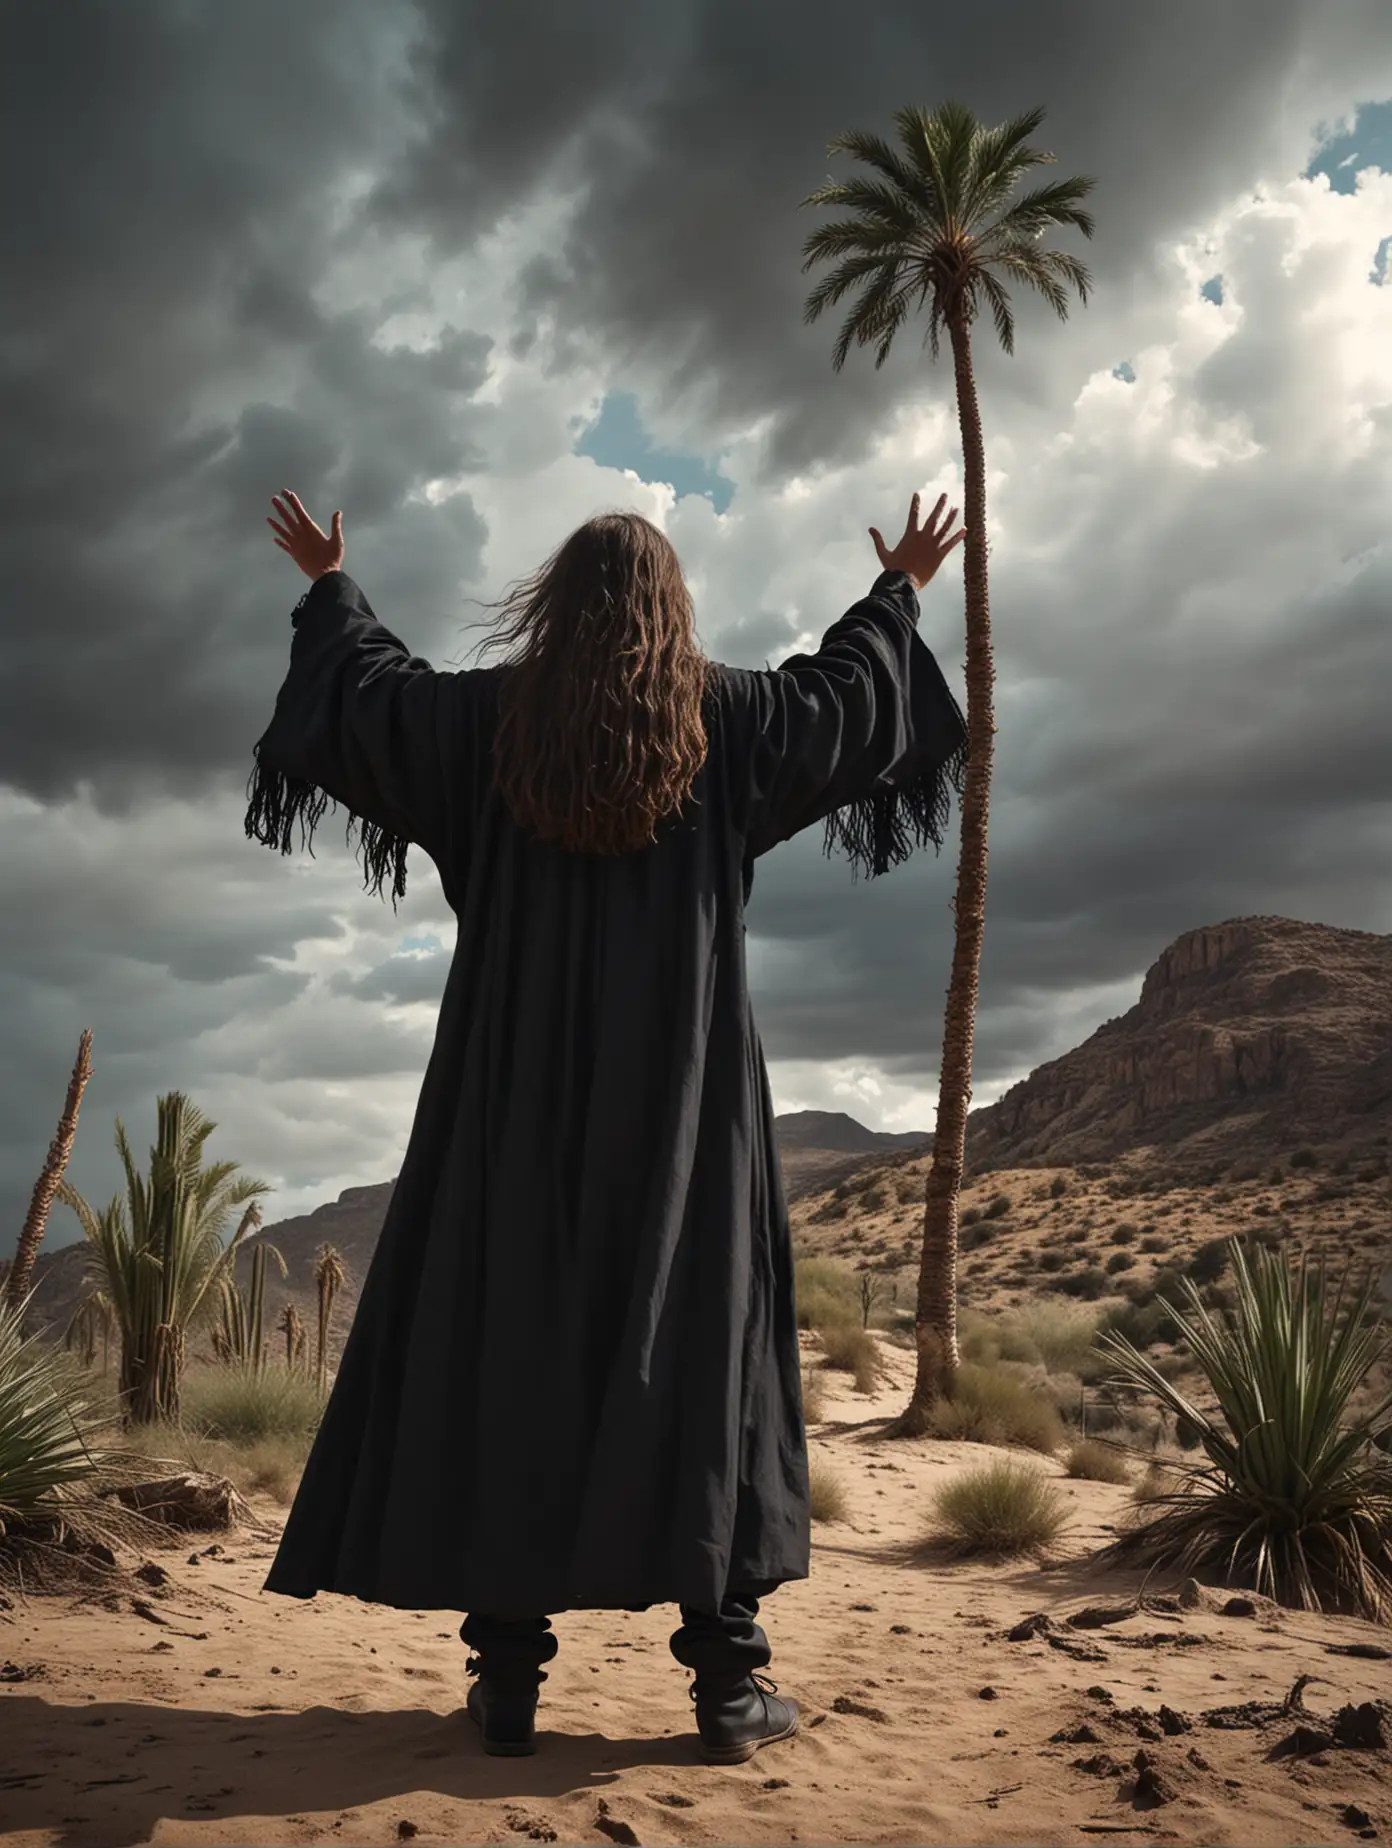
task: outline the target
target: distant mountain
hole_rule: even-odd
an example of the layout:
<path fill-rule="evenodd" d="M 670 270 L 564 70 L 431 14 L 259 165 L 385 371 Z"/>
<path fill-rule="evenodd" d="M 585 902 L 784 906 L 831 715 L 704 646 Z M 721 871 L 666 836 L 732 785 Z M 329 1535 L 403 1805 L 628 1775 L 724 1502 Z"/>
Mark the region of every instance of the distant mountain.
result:
<path fill-rule="evenodd" d="M 815 1148 L 821 1150 L 861 1153 L 932 1144 L 932 1132 L 916 1131 L 893 1133 L 869 1130 L 846 1113 L 808 1110 L 780 1115 L 775 1118 L 780 1154 L 793 1149 Z"/>

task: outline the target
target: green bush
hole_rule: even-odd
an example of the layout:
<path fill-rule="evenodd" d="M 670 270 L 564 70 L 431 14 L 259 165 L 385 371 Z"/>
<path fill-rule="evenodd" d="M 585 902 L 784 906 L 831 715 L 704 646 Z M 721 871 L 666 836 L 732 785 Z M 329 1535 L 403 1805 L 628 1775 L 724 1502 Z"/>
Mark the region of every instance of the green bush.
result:
<path fill-rule="evenodd" d="M 1105 1269 L 1108 1274 L 1116 1274 L 1134 1267 L 1135 1259 L 1132 1254 L 1126 1251 L 1119 1251 L 1114 1253 L 1108 1258 Z"/>
<path fill-rule="evenodd" d="M 1002 1192 L 994 1196 L 985 1209 L 985 1216 L 992 1219 L 998 1219 L 1008 1214 L 1012 1207 L 1012 1201 L 1009 1195 Z"/>
<path fill-rule="evenodd" d="M 1138 1229 L 1131 1221 L 1121 1221 L 1113 1228 L 1111 1234 L 1111 1243 L 1118 1245 L 1124 1245 L 1130 1243 L 1137 1237 Z"/>
<path fill-rule="evenodd" d="M 1001 1460 L 965 1474 L 943 1486 L 934 1497 L 935 1538 L 944 1539 L 958 1555 L 1002 1559 L 1039 1552 L 1057 1539 L 1068 1519 L 1067 1505 L 1057 1489 L 1037 1467 L 1010 1460 Z"/>
<path fill-rule="evenodd" d="M 1058 1175 L 1053 1178 L 1049 1191 L 1053 1199 L 1057 1199 L 1063 1196 L 1068 1190 L 1068 1183 L 1064 1176 Z"/>
<path fill-rule="evenodd" d="M 1200 1460 L 1172 1464 L 1181 1487 L 1154 1499 L 1154 1514 L 1103 1551 L 1098 1562 L 1141 1563 L 1246 1586 L 1297 1609 L 1349 1611 L 1376 1623 L 1392 1620 L 1392 1460 L 1385 1447 L 1392 1435 L 1392 1393 L 1355 1416 L 1350 1403 L 1385 1359 L 1386 1325 L 1379 1311 L 1379 1279 L 1370 1272 L 1350 1292 L 1346 1274 L 1329 1302 L 1323 1261 L 1290 1263 L 1278 1253 L 1232 1241 L 1234 1309 L 1221 1323 L 1210 1313 L 1192 1280 L 1185 1279 L 1175 1318 L 1215 1410 L 1206 1412 L 1118 1334 L 1100 1336 L 1122 1378 L 1172 1417 L 1184 1417 L 1198 1429 Z"/>
<path fill-rule="evenodd" d="M 962 1210 L 959 1215 L 959 1229 L 976 1225 L 982 1218 L 982 1210 L 978 1207 L 973 1205 Z"/>
<path fill-rule="evenodd" d="M 1043 1272 L 1051 1274 L 1061 1271 L 1068 1261 L 1064 1253 L 1056 1249 L 1044 1249 L 1040 1254 L 1038 1261 L 1039 1267 Z"/>
<path fill-rule="evenodd" d="M 181 1404 L 182 1423 L 193 1434 L 239 1445 L 251 1445 L 267 1439 L 304 1439 L 313 1436 L 322 1415 L 324 1400 L 312 1376 L 276 1364 L 256 1373 L 246 1366 L 216 1366 L 190 1372 L 186 1377 Z"/>
<path fill-rule="evenodd" d="M 809 1257 L 797 1260 L 795 1266 L 795 1293 L 798 1327 L 805 1329 L 820 1329 L 848 1324 L 858 1327 L 861 1319 L 858 1281 L 849 1267 L 833 1260 Z"/>
<path fill-rule="evenodd" d="M 1200 1244 L 1185 1268 L 1185 1274 L 1199 1284 L 1215 1282 L 1226 1271 L 1229 1262 L 1228 1239 L 1224 1237 L 1215 1237 Z"/>
<path fill-rule="evenodd" d="M 1007 1372 L 964 1361 L 959 1367 L 953 1397 L 937 1401 L 929 1415 L 930 1434 L 943 1439 L 1007 1446 L 1014 1445 L 1052 1455 L 1064 1440 L 1063 1424 L 1055 1404 Z"/>

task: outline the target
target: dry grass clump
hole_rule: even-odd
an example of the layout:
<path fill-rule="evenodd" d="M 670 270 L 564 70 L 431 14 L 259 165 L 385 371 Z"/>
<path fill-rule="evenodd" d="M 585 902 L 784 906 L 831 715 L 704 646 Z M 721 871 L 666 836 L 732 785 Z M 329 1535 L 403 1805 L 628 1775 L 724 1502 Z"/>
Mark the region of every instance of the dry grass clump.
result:
<path fill-rule="evenodd" d="M 1064 1441 L 1064 1426 L 1056 1406 L 1010 1374 L 965 1361 L 960 1365 L 952 1399 L 938 1400 L 930 1415 L 930 1434 L 943 1439 L 1022 1447 L 1052 1455 Z"/>
<path fill-rule="evenodd" d="M 1118 1484 L 1127 1482 L 1131 1476 L 1124 1456 L 1117 1450 L 1094 1439 L 1084 1438 L 1072 1443 L 1064 1458 L 1065 1473 L 1069 1478 Z"/>
<path fill-rule="evenodd" d="M 817 1372 L 803 1367 L 801 1377 L 804 1424 L 808 1426 L 821 1422 L 825 1414 L 825 1394 L 823 1377 Z"/>
<path fill-rule="evenodd" d="M 845 1519 L 848 1505 L 846 1489 L 842 1480 L 819 1459 L 812 1459 L 809 1464 L 810 1504 L 812 1521 L 820 1523 L 834 1523 Z"/>
<path fill-rule="evenodd" d="M 797 1260 L 795 1267 L 795 1289 L 798 1327 L 819 1330 L 843 1326 L 859 1327 L 862 1319 L 858 1279 L 848 1267 L 829 1259 L 808 1257 Z"/>
<path fill-rule="evenodd" d="M 856 1391 L 868 1394 L 873 1392 L 884 1370 L 884 1363 L 874 1336 L 860 1326 L 840 1324 L 822 1328 L 820 1332 L 825 1354 L 825 1366 L 851 1372 L 854 1376 Z"/>
<path fill-rule="evenodd" d="M 935 1524 L 930 1538 L 943 1542 L 956 1555 L 1002 1559 L 1040 1552 L 1057 1539 L 1069 1516 L 1065 1500 L 1037 1467 L 1006 1459 L 962 1475 L 939 1490 L 934 1499 Z"/>

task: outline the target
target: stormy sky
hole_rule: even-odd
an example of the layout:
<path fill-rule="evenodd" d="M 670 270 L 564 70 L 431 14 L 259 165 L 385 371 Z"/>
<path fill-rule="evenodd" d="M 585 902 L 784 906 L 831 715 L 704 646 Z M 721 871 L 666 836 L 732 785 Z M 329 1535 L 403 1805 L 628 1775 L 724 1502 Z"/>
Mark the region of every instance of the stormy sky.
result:
<path fill-rule="evenodd" d="M 972 343 L 985 434 L 998 727 L 973 1102 L 979 1106 L 1134 1002 L 1146 966 L 1181 931 L 1253 912 L 1392 931 L 1392 547 L 1392 37 L 1383 0 L 1013 4 L 890 0 L 874 8 L 713 0 L 587 4 L 212 0 L 9 4 L 0 11 L 0 520 L 4 643 L 0 702 L 0 1253 L 10 1250 L 56 1122 L 81 1028 L 96 1038 L 70 1179 L 98 1206 L 118 1192 L 117 1115 L 143 1163 L 161 1091 L 184 1089 L 219 1126 L 205 1151 L 273 1184 L 269 1221 L 398 1172 L 455 936 L 431 863 L 416 849 L 400 911 L 368 895 L 333 811 L 308 855 L 283 858 L 244 838 L 245 782 L 288 658 L 289 614 L 305 583 L 264 524 L 271 493 L 292 487 L 322 524 L 342 508 L 349 570 L 386 623 L 441 668 L 475 664 L 481 609 L 600 508 L 634 507 L 664 526 L 684 560 L 707 653 L 752 668 L 811 647 L 878 571 L 866 527 L 897 536 L 911 492 L 964 498 L 949 348 L 933 363 L 914 322 L 879 372 L 870 347 L 831 368 L 841 309 L 803 325 L 802 241 L 829 213 L 798 201 L 858 165 L 826 144 L 850 127 L 892 137 L 895 108 L 961 100 L 988 126 L 1043 104 L 1034 146 L 1058 157 L 1021 186 L 1090 174 L 1096 235 L 1049 233 L 1094 275 L 1066 321 L 1017 284 L 1013 358 L 983 316 Z M 813 830 L 760 861 L 749 917 L 751 982 L 778 1109 L 844 1109 L 877 1129 L 933 1128 L 957 847 L 956 809 L 945 849 L 858 885 Z M 923 595 L 921 629 L 964 703 L 961 550 Z M 79 1236 L 59 1206 L 49 1243 Z"/>

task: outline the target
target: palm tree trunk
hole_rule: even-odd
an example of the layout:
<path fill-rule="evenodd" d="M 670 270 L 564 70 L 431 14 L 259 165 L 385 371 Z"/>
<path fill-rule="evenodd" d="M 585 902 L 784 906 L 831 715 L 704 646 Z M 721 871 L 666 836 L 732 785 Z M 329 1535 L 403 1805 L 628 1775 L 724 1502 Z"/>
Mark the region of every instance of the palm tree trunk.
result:
<path fill-rule="evenodd" d="M 923 1436 L 932 1404 L 953 1394 L 960 1358 L 957 1337 L 958 1204 L 963 1173 L 986 892 L 989 797 L 994 752 L 993 661 L 990 639 L 987 565 L 984 443 L 972 368 L 969 331 L 961 312 L 946 316 L 952 343 L 965 476 L 965 524 L 966 678 L 970 743 L 961 811 L 961 837 L 954 909 L 955 943 L 945 1012 L 939 1098 L 933 1151 L 927 1182 L 916 1312 L 917 1373 L 910 1403 L 891 1428 L 892 1436 Z"/>
<path fill-rule="evenodd" d="M 9 1306 L 17 1311 L 28 1290 L 30 1277 L 58 1185 L 68 1162 L 74 1140 L 80 1101 L 91 1072 L 90 1055 L 92 1036 L 90 1028 L 81 1033 L 77 1058 L 71 1074 L 64 1111 L 49 1149 L 44 1168 L 35 1185 L 26 1219 L 19 1236 L 15 1258 L 6 1278 L 6 1298 Z"/>

